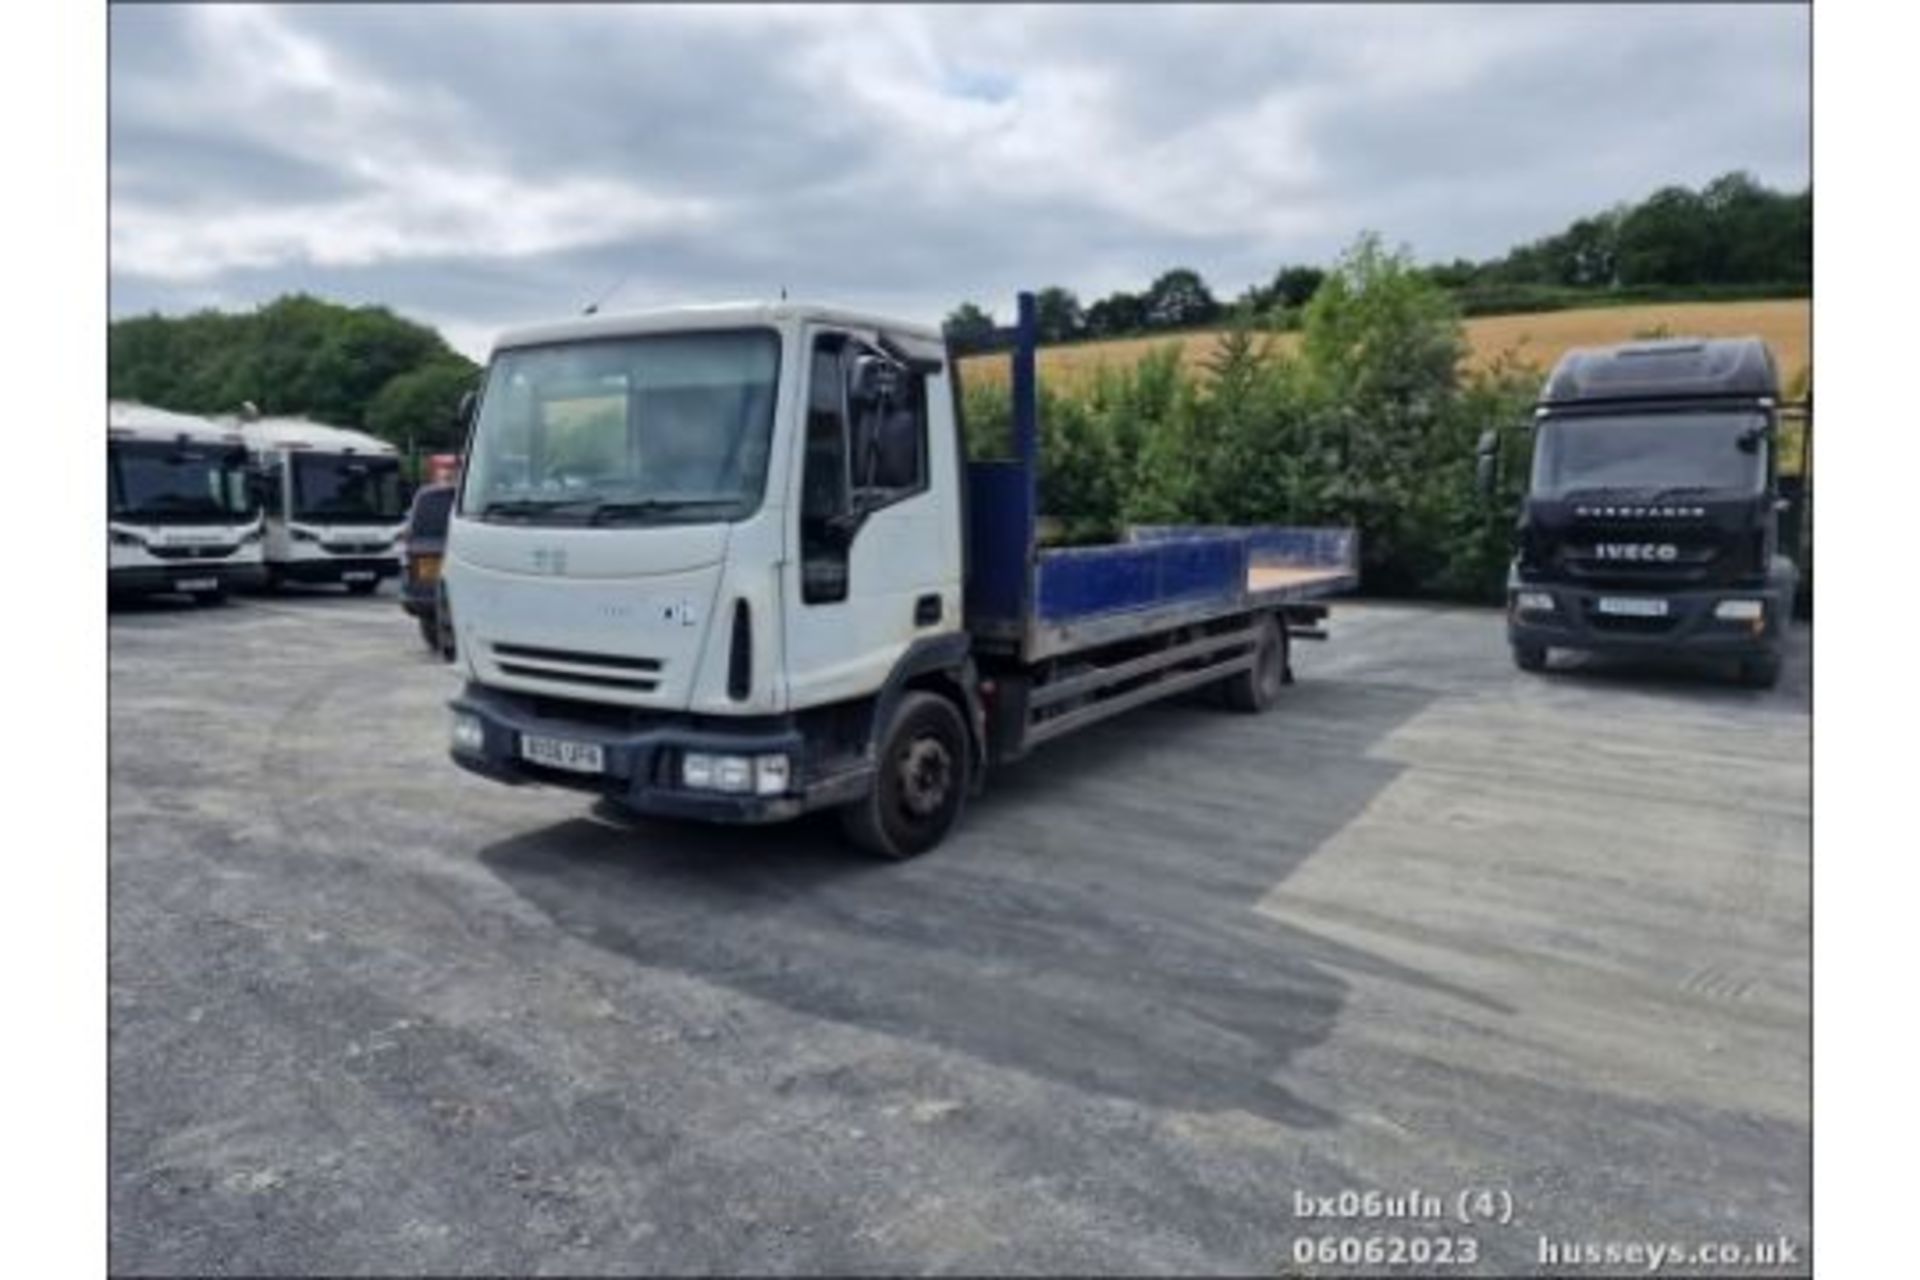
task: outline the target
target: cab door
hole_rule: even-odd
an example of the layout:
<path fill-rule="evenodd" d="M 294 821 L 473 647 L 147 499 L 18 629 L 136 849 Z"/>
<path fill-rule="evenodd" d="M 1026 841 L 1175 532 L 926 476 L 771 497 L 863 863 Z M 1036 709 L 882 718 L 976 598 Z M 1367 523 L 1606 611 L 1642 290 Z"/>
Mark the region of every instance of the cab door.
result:
<path fill-rule="evenodd" d="M 790 705 L 797 709 L 873 694 L 914 639 L 957 629 L 960 624 L 959 528 L 949 404 L 944 401 L 946 371 L 933 375 L 907 366 L 883 348 L 877 336 L 826 325 L 803 330 L 806 355 L 796 492 L 789 524 L 791 552 L 785 570 L 785 647 Z M 944 437 L 937 437 L 929 420 L 936 415 L 949 424 Z M 905 349 L 905 338 L 886 345 Z"/>

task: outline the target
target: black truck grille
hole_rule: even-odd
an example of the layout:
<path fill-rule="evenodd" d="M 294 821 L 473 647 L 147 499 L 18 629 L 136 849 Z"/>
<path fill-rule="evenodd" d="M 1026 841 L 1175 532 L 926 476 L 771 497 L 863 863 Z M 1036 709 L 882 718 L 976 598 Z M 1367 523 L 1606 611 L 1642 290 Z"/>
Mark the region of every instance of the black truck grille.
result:
<path fill-rule="evenodd" d="M 652 692 L 658 685 L 663 662 L 656 658 L 602 654 L 507 643 L 496 643 L 491 646 L 493 656 L 501 671 L 506 674 L 590 688 L 622 689 L 634 692 Z"/>
<path fill-rule="evenodd" d="M 232 555 L 238 550 L 238 544 L 225 544 L 160 545 L 147 547 L 150 554 L 157 558 L 170 560 L 223 559 Z"/>

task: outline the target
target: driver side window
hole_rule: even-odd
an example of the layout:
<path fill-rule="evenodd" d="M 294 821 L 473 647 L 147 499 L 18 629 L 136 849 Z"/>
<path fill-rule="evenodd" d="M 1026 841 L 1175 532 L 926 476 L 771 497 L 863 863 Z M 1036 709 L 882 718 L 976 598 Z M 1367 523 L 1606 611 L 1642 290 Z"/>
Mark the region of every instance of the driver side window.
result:
<path fill-rule="evenodd" d="M 849 550 L 861 524 L 870 513 L 925 491 L 928 485 L 926 378 L 891 355 L 847 334 L 823 334 L 815 340 L 810 362 L 800 520 L 803 603 L 833 603 L 847 598 Z"/>

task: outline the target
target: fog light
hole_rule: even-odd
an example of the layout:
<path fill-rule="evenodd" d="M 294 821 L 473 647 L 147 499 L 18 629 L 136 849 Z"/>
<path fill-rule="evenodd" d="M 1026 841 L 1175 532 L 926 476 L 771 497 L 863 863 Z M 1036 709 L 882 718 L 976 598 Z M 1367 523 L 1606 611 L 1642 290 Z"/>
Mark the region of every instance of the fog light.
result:
<path fill-rule="evenodd" d="M 1555 608 L 1555 601 L 1551 593 L 1539 591 L 1521 591 L 1516 594 L 1514 603 L 1516 610 L 1524 612 L 1552 612 Z"/>
<path fill-rule="evenodd" d="M 682 760 L 682 783 L 686 788 L 709 789 L 714 786 L 715 761 L 712 755 L 698 753 L 687 753 Z"/>
<path fill-rule="evenodd" d="M 1726 621 L 1746 622 L 1757 621 L 1764 617 L 1764 602 L 1759 600 L 1726 600 L 1718 603 L 1714 611 L 1715 618 Z"/>
<path fill-rule="evenodd" d="M 790 780 L 790 760 L 783 754 L 756 756 L 755 763 L 755 792 L 760 795 L 781 795 L 787 790 Z"/>
<path fill-rule="evenodd" d="M 718 790 L 728 792 L 747 792 L 753 788 L 752 763 L 748 757 L 728 755 L 715 757 L 715 764 L 713 786 Z"/>
<path fill-rule="evenodd" d="M 483 726 L 479 718 L 469 713 L 455 712 L 452 723 L 451 738 L 454 749 L 469 754 L 479 754 L 483 752 L 485 736 Z"/>

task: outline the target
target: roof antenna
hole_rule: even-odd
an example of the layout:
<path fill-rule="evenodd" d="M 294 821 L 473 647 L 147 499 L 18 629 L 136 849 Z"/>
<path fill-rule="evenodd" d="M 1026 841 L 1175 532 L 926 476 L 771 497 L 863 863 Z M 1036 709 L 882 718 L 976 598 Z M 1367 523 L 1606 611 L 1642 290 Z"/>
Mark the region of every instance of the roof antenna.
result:
<path fill-rule="evenodd" d="M 783 284 L 780 288 L 780 301 L 786 301 L 788 297 L 787 285 Z"/>
<path fill-rule="evenodd" d="M 582 311 L 582 316 L 592 316 L 597 314 L 603 304 L 611 298 L 614 293 L 629 280 L 633 272 L 629 271 L 617 278 L 611 286 L 607 289 L 596 299 L 590 302 Z"/>

